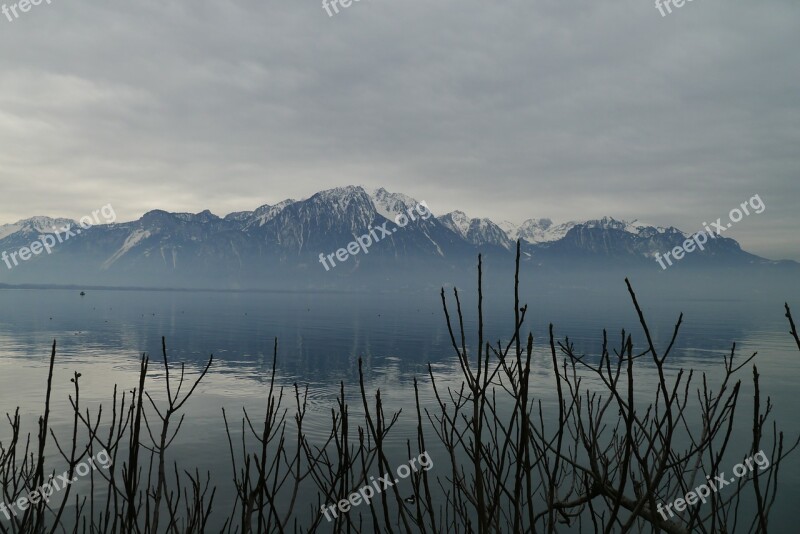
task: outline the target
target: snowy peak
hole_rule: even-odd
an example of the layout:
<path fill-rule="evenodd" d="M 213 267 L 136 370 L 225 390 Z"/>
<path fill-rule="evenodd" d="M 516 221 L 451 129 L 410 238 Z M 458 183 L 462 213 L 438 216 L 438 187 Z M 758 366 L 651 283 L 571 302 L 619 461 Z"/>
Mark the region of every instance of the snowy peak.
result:
<path fill-rule="evenodd" d="M 531 218 L 520 224 L 504 221 L 498 224 L 487 218 L 472 218 L 462 211 L 408 222 L 402 229 L 394 228 L 396 215 L 418 205 L 415 198 L 381 188 L 369 192 L 357 185 L 324 190 L 300 201 L 287 199 L 277 204 L 265 204 L 252 211 L 233 212 L 221 219 L 207 210 L 196 213 L 173 213 L 154 209 L 135 221 L 97 225 L 92 231 L 58 245 L 58 250 L 25 264 L 25 268 L 0 269 L 0 282 L 27 283 L 64 283 L 64 273 L 70 273 L 70 283 L 180 287 L 281 287 L 293 279 L 304 287 L 318 283 L 333 288 L 341 280 L 385 280 L 434 268 L 452 274 L 465 265 L 473 265 L 476 252 L 495 257 L 512 257 L 516 239 L 520 240 L 526 264 L 556 271 L 575 266 L 608 268 L 640 266 L 657 270 L 653 255 L 681 245 L 687 237 L 674 227 L 661 228 L 637 220 L 627 221 L 611 217 L 559 223 L 543 218 Z M 750 266 L 778 264 L 744 252 L 733 239 L 722 237 L 708 241 L 702 253 L 694 253 L 680 264 L 700 267 L 719 265 Z M 18 250 L 54 229 L 77 223 L 68 219 L 35 217 L 0 226 L 0 251 Z M 320 254 L 338 256 L 345 246 L 353 259 L 331 273 L 318 263 Z M 370 234 L 374 243 L 367 253 L 353 254 L 349 243 Z M 793 262 L 780 268 L 800 270 Z"/>
<path fill-rule="evenodd" d="M 627 225 L 624 230 L 629 233 L 635 234 L 644 237 L 649 237 L 654 235 L 674 233 L 676 232 L 685 235 L 681 231 L 673 227 L 662 227 L 640 221 L 636 219 L 626 224 Z"/>
<path fill-rule="evenodd" d="M 383 188 L 379 188 L 371 192 L 371 197 L 377 213 L 392 221 L 398 214 L 407 212 L 410 209 L 415 207 L 418 203 L 416 199 L 400 193 L 391 193 Z"/>
<path fill-rule="evenodd" d="M 282 210 L 296 202 L 294 199 L 286 199 L 275 205 L 265 204 L 252 211 L 243 211 L 230 213 L 224 217 L 224 220 L 235 223 L 242 229 L 246 229 L 263 226 L 282 212 Z"/>
<path fill-rule="evenodd" d="M 618 220 L 607 216 L 600 219 L 585 221 L 584 226 L 588 228 L 598 228 L 606 230 L 617 230 L 624 231 L 630 225 L 625 221 Z"/>
<path fill-rule="evenodd" d="M 265 206 L 256 211 L 256 215 L 244 230 L 253 235 L 269 250 L 285 254 L 288 250 L 292 254 L 316 253 L 329 248 L 329 242 L 342 243 L 346 244 L 356 236 L 364 233 L 371 225 L 375 224 L 378 215 L 372 200 L 362 186 L 345 186 L 319 192 L 306 199 L 298 201 L 287 200 L 273 207 Z"/>
<path fill-rule="evenodd" d="M 588 220 L 580 225 L 586 228 L 597 228 L 605 230 L 612 230 L 621 231 L 641 237 L 651 237 L 663 234 L 670 234 L 689 235 L 673 227 L 662 227 L 642 222 L 637 219 L 630 221 L 618 220 L 611 217 L 604 217 L 600 219 Z"/>
<path fill-rule="evenodd" d="M 509 238 L 515 240 L 518 232 L 519 226 L 511 221 L 504 220 L 496 224 L 506 233 Z"/>
<path fill-rule="evenodd" d="M 266 224 L 278 215 L 287 207 L 295 203 L 295 200 L 291 199 L 286 199 L 273 206 L 268 205 L 264 205 L 256 209 L 252 214 L 245 226 L 245 228 L 250 228 L 254 226 L 260 227 Z"/>
<path fill-rule="evenodd" d="M 508 237 L 506 233 L 497 225 L 487 218 L 482 219 L 472 219 L 467 235 L 467 240 L 471 243 L 477 245 L 497 245 L 507 249 L 513 248 L 513 242 Z"/>
<path fill-rule="evenodd" d="M 374 203 L 362 186 L 345 186 L 319 192 L 308 199 L 297 203 L 297 207 L 308 217 L 324 218 L 325 215 L 332 216 L 337 219 L 346 219 L 356 224 L 367 224 L 373 221 L 377 212 Z"/>
<path fill-rule="evenodd" d="M 338 211 L 345 211 L 354 204 L 362 204 L 366 199 L 371 204 L 371 199 L 362 186 L 349 186 L 339 187 L 319 192 L 311 197 L 308 201 L 318 204 L 326 205 Z"/>
<path fill-rule="evenodd" d="M 50 233 L 58 231 L 67 226 L 76 226 L 77 222 L 70 219 L 60 218 L 53 218 L 45 216 L 36 216 L 26 219 L 20 220 L 15 223 L 0 226 L 0 240 L 17 233 L 21 231 L 23 235 L 36 235 Z"/>
<path fill-rule="evenodd" d="M 237 212 L 233 212 L 225 216 L 223 220 L 242 223 L 247 221 L 252 217 L 254 212 L 250 211 L 241 211 Z"/>
<path fill-rule="evenodd" d="M 564 237 L 569 230 L 577 224 L 573 221 L 557 225 L 556 226 L 550 218 L 543 218 L 539 219 L 529 219 L 522 223 L 513 233 L 509 233 L 509 237 L 514 240 L 519 239 L 532 244 L 545 243 L 556 241 Z"/>
<path fill-rule="evenodd" d="M 44 233 L 53 232 L 54 228 L 59 229 L 67 225 L 75 225 L 78 223 L 70 219 L 60 218 L 53 218 L 45 216 L 37 216 L 31 218 L 19 221 L 15 224 L 24 228 L 32 230 L 39 233 Z"/>
<path fill-rule="evenodd" d="M 562 239 L 572 228 L 577 227 L 595 229 L 622 231 L 634 235 L 645 237 L 677 231 L 673 228 L 665 228 L 647 224 L 637 220 L 629 221 L 619 220 L 608 216 L 597 219 L 587 220 L 582 222 L 572 221 L 560 224 L 554 224 L 550 218 L 529 219 L 517 226 L 512 223 L 505 221 L 499 225 L 512 240 L 520 239 L 531 244 L 550 243 Z"/>
<path fill-rule="evenodd" d="M 442 224 L 461 237 L 466 239 L 471 225 L 471 219 L 463 212 L 457 210 L 437 218 Z"/>
<path fill-rule="evenodd" d="M 514 245 L 505 230 L 487 218 L 479 219 L 478 218 L 470 219 L 464 212 L 458 211 L 453 211 L 437 219 L 449 229 L 470 243 L 476 245 L 495 245 L 509 249 Z"/>

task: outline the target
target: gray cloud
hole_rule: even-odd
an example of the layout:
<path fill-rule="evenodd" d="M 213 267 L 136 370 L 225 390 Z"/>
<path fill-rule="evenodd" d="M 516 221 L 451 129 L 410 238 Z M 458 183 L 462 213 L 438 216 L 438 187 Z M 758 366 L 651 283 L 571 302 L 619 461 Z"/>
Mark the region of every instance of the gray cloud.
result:
<path fill-rule="evenodd" d="M 785 0 L 761 4 L 696 0 L 662 18 L 650 1 L 605 3 L 583 1 L 363 0 L 329 18 L 318 1 L 280 0 L 172 3 L 143 0 L 99 4 L 53 0 L 35 7 L 12 23 L 0 18 L 0 84 L 0 223 L 38 214 L 78 217 L 110 202 L 123 220 L 155 208 L 196 212 L 206 208 L 223 214 L 350 183 L 405 192 L 427 202 L 438 214 L 458 208 L 473 216 L 520 221 L 534 216 L 562 221 L 608 215 L 694 230 L 758 193 L 768 205 L 764 214 L 747 218 L 729 231 L 746 249 L 769 257 L 800 259 L 796 241 L 800 131 L 799 5 Z"/>

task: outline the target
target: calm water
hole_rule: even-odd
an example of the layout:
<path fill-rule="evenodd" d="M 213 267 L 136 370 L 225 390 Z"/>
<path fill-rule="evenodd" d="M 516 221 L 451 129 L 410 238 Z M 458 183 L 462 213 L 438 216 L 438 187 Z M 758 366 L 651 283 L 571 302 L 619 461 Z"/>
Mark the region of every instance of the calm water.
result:
<path fill-rule="evenodd" d="M 312 438 L 321 440 L 327 435 L 331 404 L 342 381 L 348 390 L 348 397 L 356 403 L 359 357 L 363 359 L 370 389 L 381 389 L 387 411 L 403 409 L 403 414 L 413 415 L 412 378 L 422 378 L 421 394 L 425 403 L 433 402 L 426 375 L 428 361 L 442 380 L 452 380 L 457 370 L 438 294 L 422 293 L 384 295 L 112 291 L 91 291 L 83 298 L 75 291 L 49 290 L 0 290 L 0 408 L 4 413 L 19 405 L 28 431 L 33 431 L 43 405 L 49 347 L 54 338 L 59 342 L 54 388 L 56 432 L 66 430 L 72 371 L 81 372 L 82 401 L 93 407 L 109 401 L 115 383 L 127 391 L 135 386 L 141 352 L 152 354 L 150 392 L 164 385 L 159 353 L 161 335 L 166 336 L 171 362 L 183 362 L 195 374 L 211 353 L 216 361 L 187 408 L 190 424 L 184 427 L 172 450 L 174 460 L 211 471 L 219 488 L 216 511 L 227 512 L 231 472 L 221 413 L 222 406 L 237 420 L 244 405 L 254 414 L 262 414 L 275 336 L 279 339 L 277 383 L 309 385 L 310 404 L 306 427 Z M 657 343 L 664 347 L 680 310 L 686 314 L 672 364 L 716 373 L 734 340 L 740 355 L 759 351 L 757 361 L 765 392 L 775 400 L 775 416 L 790 438 L 800 432 L 795 406 L 800 375 L 800 355 L 788 334 L 782 299 L 770 298 L 742 300 L 718 299 L 673 300 L 643 293 L 639 296 Z M 615 342 L 624 326 L 632 331 L 636 349 L 645 341 L 624 286 L 611 295 L 572 293 L 528 295 L 529 322 L 536 339 L 534 393 L 548 404 L 553 400 L 546 332 L 549 321 L 554 323 L 558 337 L 570 336 L 578 351 L 597 355 L 604 327 Z M 513 293 L 506 287 L 485 302 L 487 338 L 508 340 L 513 322 Z M 800 459 L 794 457 L 782 470 L 782 492 L 773 515 L 773 526 L 792 525 L 791 509 L 800 489 Z M 399 452 L 415 422 L 412 417 L 401 417 L 392 442 Z M 463 295 L 468 332 L 475 332 L 474 294 Z M 654 379 L 652 370 L 645 366 L 636 382 L 646 387 Z M 745 440 L 736 455 L 748 453 Z M 748 421 L 738 421 L 746 437 Z M 800 317 L 800 299 L 796 299 L 796 316 Z M 747 385 L 750 371 L 741 375 Z M 0 440 L 8 434 L 1 428 Z"/>

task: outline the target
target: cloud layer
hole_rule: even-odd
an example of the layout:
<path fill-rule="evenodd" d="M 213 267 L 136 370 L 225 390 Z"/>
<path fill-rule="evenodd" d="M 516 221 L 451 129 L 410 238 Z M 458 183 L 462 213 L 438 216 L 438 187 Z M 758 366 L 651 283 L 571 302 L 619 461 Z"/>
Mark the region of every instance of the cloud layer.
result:
<path fill-rule="evenodd" d="M 470 215 L 518 222 L 536 216 L 558 221 L 607 215 L 696 230 L 758 193 L 767 205 L 766 213 L 741 223 L 729 233 L 749 251 L 769 257 L 800 259 L 796 242 L 800 132 L 800 6 L 791 0 L 757 4 L 742 1 L 696 0 L 663 18 L 651 2 L 417 0 L 362 0 L 330 18 L 318 1 L 282 0 L 174 3 L 152 1 L 92 3 L 51 0 L 10 22 L 0 18 L 0 148 L 0 223 L 38 214 L 78 217 L 111 202 L 123 221 L 155 208 L 196 212 L 207 208 L 220 215 L 345 184 L 381 186 L 425 199 L 438 214 L 459 207 Z"/>

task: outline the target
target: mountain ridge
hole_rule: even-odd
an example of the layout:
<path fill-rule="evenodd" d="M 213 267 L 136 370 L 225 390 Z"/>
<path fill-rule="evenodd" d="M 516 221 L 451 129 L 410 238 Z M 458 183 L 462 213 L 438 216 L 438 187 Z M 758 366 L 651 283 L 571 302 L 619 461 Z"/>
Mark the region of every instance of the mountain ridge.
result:
<path fill-rule="evenodd" d="M 301 287 L 329 286 L 341 283 L 375 283 L 379 280 L 429 271 L 457 273 L 474 264 L 478 252 L 491 259 L 513 256 L 518 238 L 525 266 L 556 272 L 575 269 L 659 269 L 654 256 L 680 246 L 690 235 L 674 227 L 660 227 L 608 217 L 555 224 L 552 220 L 531 218 L 518 225 L 504 221 L 497 223 L 487 218 L 472 218 L 458 210 L 437 216 L 436 212 L 399 226 L 394 219 L 421 202 L 406 194 L 351 185 L 320 191 L 305 199 L 264 204 L 251 211 L 239 211 L 220 216 L 205 210 L 193 214 L 151 210 L 137 220 L 98 225 L 84 230 L 82 234 L 54 247 L 51 254 L 40 254 L 9 269 L 0 262 L 0 283 L 51 283 L 55 280 L 91 281 L 106 285 L 164 284 L 230 288 L 271 286 L 280 287 L 281 281 Z M 744 251 L 735 240 L 722 236 L 709 240 L 704 250 L 689 254 L 671 269 L 716 268 L 771 268 L 794 269 L 800 265 L 789 260 L 772 261 Z M 71 220 L 37 216 L 0 226 L 0 252 L 18 251 L 44 235 L 53 234 L 50 228 L 77 224 Z M 317 264 L 319 255 L 335 252 L 381 225 L 395 230 L 329 273 Z"/>

